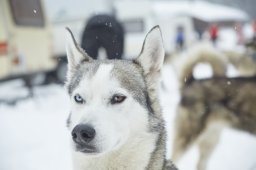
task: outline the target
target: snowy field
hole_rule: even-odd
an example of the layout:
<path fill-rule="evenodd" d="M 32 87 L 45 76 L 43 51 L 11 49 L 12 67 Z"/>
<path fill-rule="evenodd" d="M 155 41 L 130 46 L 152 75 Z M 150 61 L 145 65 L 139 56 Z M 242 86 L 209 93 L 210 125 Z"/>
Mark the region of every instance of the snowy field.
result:
<path fill-rule="evenodd" d="M 58 85 L 49 85 L 42 87 L 37 87 L 34 89 L 35 95 L 33 98 L 27 99 L 19 102 L 14 106 L 4 104 L 0 104 L 0 170 L 71 170 L 70 143 L 70 135 L 65 126 L 66 121 L 69 111 L 69 99 L 65 92 L 64 88 Z M 250 135 L 246 133 L 230 129 L 224 129 L 221 135 L 220 141 L 210 160 L 208 170 L 256 170 L 256 137 Z M 178 84 L 175 73 L 170 65 L 166 65 L 163 70 L 163 79 L 161 97 L 161 101 L 165 119 L 166 119 L 169 139 L 168 144 L 169 156 L 172 150 L 171 146 L 173 137 L 173 125 L 176 107 L 179 100 Z M 0 84 L 0 98 L 7 97 L 12 97 L 26 95 L 26 89 L 22 87 L 22 82 L 18 80 L 10 82 L 4 84 Z M 181 170 L 195 170 L 198 154 L 197 146 L 193 146 L 177 164 Z M 202 73 L 209 72 L 207 67 L 202 66 L 201 68 L 197 68 L 197 72 Z"/>

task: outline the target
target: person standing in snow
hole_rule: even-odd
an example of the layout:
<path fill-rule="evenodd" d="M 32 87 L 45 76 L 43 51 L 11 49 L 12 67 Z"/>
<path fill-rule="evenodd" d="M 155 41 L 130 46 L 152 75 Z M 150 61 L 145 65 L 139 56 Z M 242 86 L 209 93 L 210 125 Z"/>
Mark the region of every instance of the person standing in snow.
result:
<path fill-rule="evenodd" d="M 184 49 L 185 36 L 184 35 L 184 28 L 181 26 L 180 25 L 177 29 L 176 36 L 176 41 L 175 39 L 176 43 L 176 47 L 178 51 L 180 51 Z"/>
<path fill-rule="evenodd" d="M 212 24 L 209 29 L 210 38 L 214 46 L 216 46 L 216 42 L 218 38 L 218 33 L 219 29 L 217 25 L 218 24 Z"/>
<path fill-rule="evenodd" d="M 239 23 L 236 23 L 234 27 L 235 29 L 238 40 L 237 43 L 239 44 L 243 44 L 244 42 L 243 26 L 242 24 L 238 22 Z"/>
<path fill-rule="evenodd" d="M 252 23 L 253 35 L 253 41 L 255 41 L 256 43 L 256 21 L 255 19 Z"/>

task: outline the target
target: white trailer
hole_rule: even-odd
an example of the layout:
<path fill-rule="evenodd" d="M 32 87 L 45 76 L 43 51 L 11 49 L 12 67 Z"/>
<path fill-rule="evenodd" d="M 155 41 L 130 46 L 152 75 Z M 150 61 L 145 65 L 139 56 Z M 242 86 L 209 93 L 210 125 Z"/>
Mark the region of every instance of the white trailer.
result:
<path fill-rule="evenodd" d="M 0 0 L 0 69 L 0 79 L 8 79 L 14 77 L 18 77 L 26 75 L 35 74 L 41 72 L 47 72 L 55 69 L 57 62 L 52 59 L 52 42 L 51 31 L 45 13 L 44 2 L 41 0 Z"/>

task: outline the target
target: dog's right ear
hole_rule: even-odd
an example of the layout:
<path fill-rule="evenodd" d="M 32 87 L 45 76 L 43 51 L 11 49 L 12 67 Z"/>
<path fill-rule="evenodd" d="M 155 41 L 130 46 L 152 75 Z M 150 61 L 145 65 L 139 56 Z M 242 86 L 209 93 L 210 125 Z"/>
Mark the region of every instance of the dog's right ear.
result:
<path fill-rule="evenodd" d="M 67 55 L 68 65 L 67 79 L 69 80 L 72 75 L 77 67 L 81 62 L 85 62 L 93 60 L 84 52 L 84 51 L 77 43 L 70 29 L 68 28 L 66 28 L 67 35 L 66 46 L 66 51 Z"/>

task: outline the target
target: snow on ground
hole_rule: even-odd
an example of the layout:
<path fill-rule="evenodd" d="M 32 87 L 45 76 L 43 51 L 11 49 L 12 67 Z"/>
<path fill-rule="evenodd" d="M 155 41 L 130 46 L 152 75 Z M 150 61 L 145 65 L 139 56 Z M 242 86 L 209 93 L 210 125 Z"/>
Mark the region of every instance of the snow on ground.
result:
<path fill-rule="evenodd" d="M 8 81 L 8 83 L 5 83 L 1 84 L 0 89 L 1 87 L 0 92 L 1 92 L 0 95 L 0 100 L 3 99 L 7 100 L 10 99 L 23 97 L 28 95 L 28 90 L 24 88 L 24 84 L 26 84 L 22 81 L 18 80 L 11 80 L 13 81 Z M 14 88 L 16 92 L 18 91 L 18 93 L 16 93 L 13 91 Z"/>
<path fill-rule="evenodd" d="M 70 141 L 70 135 L 65 126 L 66 119 L 69 111 L 69 100 L 63 88 L 58 85 L 50 85 L 42 87 L 35 87 L 35 95 L 33 98 L 21 101 L 14 106 L 0 104 L 0 133 L 1 137 L 0 144 L 0 170 L 71 170 Z M 210 160 L 208 170 L 225 170 L 229 169 L 236 170 L 256 170 L 256 138 L 246 133 L 230 129 L 226 129 L 222 132 L 220 141 Z M 175 111 L 179 98 L 178 84 L 175 72 L 171 66 L 167 65 L 163 70 L 161 101 L 165 120 L 166 118 L 169 139 L 167 147 L 169 151 L 167 156 L 169 157 L 172 151 L 173 127 L 176 111 Z M 194 170 L 198 159 L 198 153 L 197 146 L 193 146 L 176 165 L 182 170 Z M 0 85 L 0 94 L 19 96 L 24 93 L 20 86 L 22 83 L 18 81 L 14 81 L 8 85 Z M 207 67 L 203 66 L 198 68 L 198 72 L 211 73 Z"/>
<path fill-rule="evenodd" d="M 69 150 L 69 136 L 65 126 L 65 122 L 69 109 L 68 97 L 66 96 L 62 87 L 55 85 L 50 85 L 46 87 L 35 88 L 35 98 L 19 101 L 15 107 L 6 105 L 0 105 L 0 132 L 1 136 L 0 145 L 0 169 L 3 170 L 71 170 L 71 164 Z M 9 93 L 19 95 L 20 89 L 13 88 Z M 0 94 L 4 92 L 8 95 L 6 88 L 2 89 L 0 86 Z M 21 83 L 18 81 L 16 85 Z M 13 86 L 13 83 L 8 85 Z"/>

